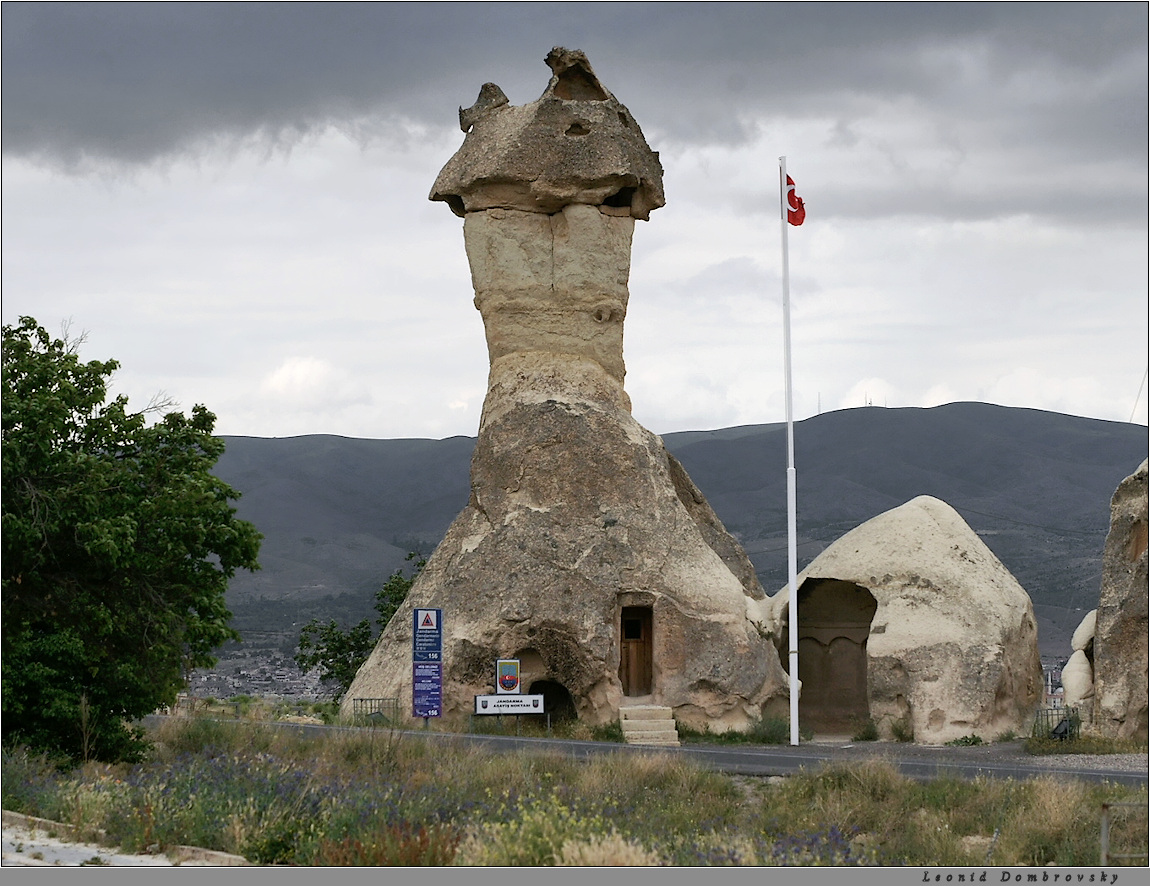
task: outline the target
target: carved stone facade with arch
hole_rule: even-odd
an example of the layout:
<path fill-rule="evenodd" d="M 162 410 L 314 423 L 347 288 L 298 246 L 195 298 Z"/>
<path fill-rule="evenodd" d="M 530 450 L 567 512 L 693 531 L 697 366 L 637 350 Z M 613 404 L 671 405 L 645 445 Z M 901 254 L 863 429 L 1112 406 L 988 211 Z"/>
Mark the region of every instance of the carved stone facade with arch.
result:
<path fill-rule="evenodd" d="M 865 715 L 874 721 L 882 738 L 911 738 L 920 743 L 937 744 L 974 734 L 989 742 L 1006 732 L 1026 734 L 1044 689 L 1031 598 L 952 507 L 937 499 L 922 495 L 859 526 L 832 544 L 799 574 L 800 727 L 806 714 L 815 728 L 846 732 Z M 770 600 L 772 630 L 781 651 L 788 649 L 789 594 L 785 587 Z M 815 660 L 804 663 L 804 652 Z"/>
<path fill-rule="evenodd" d="M 816 732 L 852 732 L 870 718 L 867 677 L 867 644 L 877 604 L 874 597 L 866 588 L 850 582 L 821 579 L 807 579 L 798 590 L 799 677 L 803 688 L 799 703 L 800 723 Z"/>

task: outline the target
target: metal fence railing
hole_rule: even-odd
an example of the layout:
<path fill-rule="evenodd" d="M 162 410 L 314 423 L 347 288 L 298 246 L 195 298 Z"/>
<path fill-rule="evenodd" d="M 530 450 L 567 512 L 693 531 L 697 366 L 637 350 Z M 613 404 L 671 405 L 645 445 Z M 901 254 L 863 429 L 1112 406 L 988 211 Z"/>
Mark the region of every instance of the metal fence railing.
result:
<path fill-rule="evenodd" d="M 1112 852 L 1111 841 L 1112 836 L 1111 829 L 1117 817 L 1125 817 L 1130 814 L 1124 810 L 1139 810 L 1133 814 L 1142 818 L 1142 824 L 1138 832 L 1145 836 L 1147 832 L 1148 807 L 1145 803 L 1125 802 L 1114 802 L 1102 804 L 1100 835 L 1100 864 L 1107 865 L 1119 860 L 1124 861 L 1136 859 L 1145 860 L 1150 859 L 1150 849 L 1144 848 L 1135 852 L 1128 851 L 1120 852 Z"/>
<path fill-rule="evenodd" d="M 1051 707 L 1039 709 L 1036 713 L 1032 729 L 1032 737 L 1065 740 L 1075 740 L 1079 738 L 1081 726 L 1081 717 L 1077 707 Z"/>
<path fill-rule="evenodd" d="M 358 725 L 395 726 L 399 725 L 399 698 L 352 698 L 352 722 Z"/>

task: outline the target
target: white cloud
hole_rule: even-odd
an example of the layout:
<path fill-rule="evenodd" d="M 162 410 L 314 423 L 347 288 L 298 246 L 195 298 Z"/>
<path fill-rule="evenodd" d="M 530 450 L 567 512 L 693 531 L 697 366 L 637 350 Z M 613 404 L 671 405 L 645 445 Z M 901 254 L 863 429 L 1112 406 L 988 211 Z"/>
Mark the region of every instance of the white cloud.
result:
<path fill-rule="evenodd" d="M 263 395 L 280 401 L 285 405 L 310 408 L 335 396 L 339 396 L 343 385 L 331 365 L 313 357 L 290 357 L 260 382 L 260 391 Z"/>

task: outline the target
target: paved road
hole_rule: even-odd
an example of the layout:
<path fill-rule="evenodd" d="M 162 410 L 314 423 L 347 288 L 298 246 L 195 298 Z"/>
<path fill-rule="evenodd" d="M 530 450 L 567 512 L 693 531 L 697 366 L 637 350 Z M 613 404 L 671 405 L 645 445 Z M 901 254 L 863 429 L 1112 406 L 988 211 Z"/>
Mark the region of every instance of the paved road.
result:
<path fill-rule="evenodd" d="M 726 773 L 756 776 L 791 775 L 803 769 L 810 770 L 827 763 L 876 759 L 888 761 L 909 778 L 928 779 L 946 775 L 970 779 L 981 776 L 1020 780 L 1045 775 L 1146 786 L 1148 782 L 1148 758 L 1147 754 L 1034 756 L 1024 752 L 1021 741 L 996 743 L 973 747 L 938 747 L 890 742 L 869 742 L 853 743 L 848 740 L 823 738 L 793 746 L 718 745 L 690 744 L 677 748 L 654 748 L 601 742 L 510 736 L 447 733 L 415 729 L 398 733 L 416 739 L 447 742 L 454 741 L 483 744 L 495 752 L 512 752 L 519 749 L 557 750 L 582 758 L 605 752 L 642 753 L 662 752 L 679 755 Z M 353 728 L 277 722 L 280 727 L 318 733 Z"/>
<path fill-rule="evenodd" d="M 1146 786 L 1148 755 L 1058 755 L 1038 757 L 1025 753 L 1020 742 L 1007 742 L 978 747 L 932 747 L 886 742 L 860 743 L 820 740 L 793 746 L 711 745 L 691 744 L 676 748 L 651 748 L 605 743 L 486 735 L 460 736 L 413 731 L 404 734 L 435 740 L 455 740 L 486 744 L 494 751 L 512 751 L 518 748 L 559 749 L 579 757 L 614 751 L 637 753 L 662 752 L 682 756 L 727 773 L 760 776 L 786 775 L 832 763 L 873 759 L 886 760 L 910 778 L 927 779 L 947 775 L 969 779 L 979 776 L 1020 779 L 1051 775 Z"/>

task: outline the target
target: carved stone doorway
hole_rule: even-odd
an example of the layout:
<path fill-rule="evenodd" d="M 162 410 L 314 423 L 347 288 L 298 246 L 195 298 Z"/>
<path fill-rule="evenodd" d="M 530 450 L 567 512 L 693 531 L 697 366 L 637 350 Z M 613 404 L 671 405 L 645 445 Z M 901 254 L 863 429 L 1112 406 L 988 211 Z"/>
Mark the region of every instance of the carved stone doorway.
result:
<path fill-rule="evenodd" d="M 621 646 L 619 675 L 624 695 L 629 697 L 650 695 L 652 691 L 653 657 L 652 629 L 653 623 L 651 607 L 623 607 L 621 611 L 620 628 Z"/>
<path fill-rule="evenodd" d="M 533 695 L 543 695 L 544 710 L 550 714 L 553 722 L 573 721 L 577 719 L 577 713 L 574 699 L 566 687 L 556 681 L 546 680 L 537 680 L 529 686 L 527 693 Z"/>
<path fill-rule="evenodd" d="M 805 581 L 798 594 L 799 676 L 802 685 L 799 706 L 800 726 L 817 732 L 852 733 L 870 717 L 867 680 L 867 641 L 878 602 L 866 588 L 846 581 L 814 579 Z"/>

